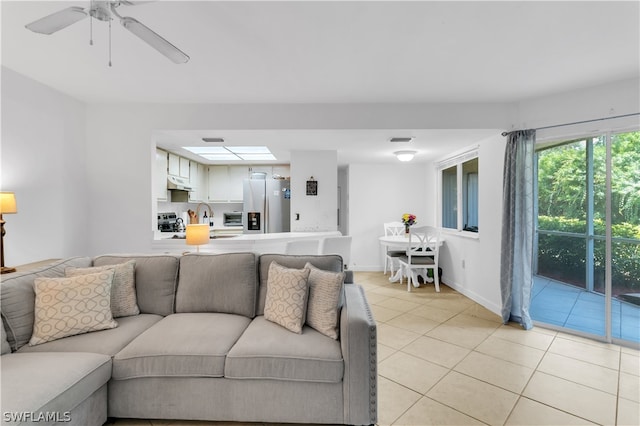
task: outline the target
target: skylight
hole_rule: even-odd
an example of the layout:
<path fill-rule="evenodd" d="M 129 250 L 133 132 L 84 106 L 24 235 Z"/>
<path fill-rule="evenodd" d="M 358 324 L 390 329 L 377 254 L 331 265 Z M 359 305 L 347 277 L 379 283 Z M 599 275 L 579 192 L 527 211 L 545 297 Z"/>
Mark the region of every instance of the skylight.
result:
<path fill-rule="evenodd" d="M 277 160 L 266 146 L 220 146 L 204 147 L 200 146 L 198 147 L 183 147 L 183 148 L 208 160 L 215 161 L 238 161 L 242 160 L 255 161 L 264 161 Z"/>

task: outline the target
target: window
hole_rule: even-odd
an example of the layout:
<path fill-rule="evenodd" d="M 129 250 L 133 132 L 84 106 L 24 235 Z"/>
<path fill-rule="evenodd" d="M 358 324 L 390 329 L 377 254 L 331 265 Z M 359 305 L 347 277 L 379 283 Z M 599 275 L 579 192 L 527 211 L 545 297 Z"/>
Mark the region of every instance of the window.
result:
<path fill-rule="evenodd" d="M 478 194 L 479 174 L 477 149 L 470 151 L 439 163 L 438 167 L 440 180 L 440 224 L 444 228 L 477 233 L 479 229 L 478 212 L 478 206 L 479 198 Z"/>

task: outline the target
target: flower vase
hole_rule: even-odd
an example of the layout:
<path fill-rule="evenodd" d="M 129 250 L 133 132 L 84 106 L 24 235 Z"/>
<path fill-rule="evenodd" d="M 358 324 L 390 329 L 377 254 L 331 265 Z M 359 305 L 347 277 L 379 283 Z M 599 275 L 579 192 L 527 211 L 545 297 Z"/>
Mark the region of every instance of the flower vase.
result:
<path fill-rule="evenodd" d="M 409 234 L 410 232 L 410 226 L 409 224 L 405 224 L 405 234 Z"/>

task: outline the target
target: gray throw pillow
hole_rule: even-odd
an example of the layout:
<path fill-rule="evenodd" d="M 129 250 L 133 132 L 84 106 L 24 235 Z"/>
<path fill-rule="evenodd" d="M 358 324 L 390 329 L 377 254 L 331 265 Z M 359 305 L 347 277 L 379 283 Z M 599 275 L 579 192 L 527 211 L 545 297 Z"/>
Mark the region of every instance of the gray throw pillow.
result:
<path fill-rule="evenodd" d="M 345 276 L 345 272 L 334 272 L 322 270 L 309 263 L 304 267 L 310 271 L 308 280 L 310 288 L 306 319 L 307 324 L 321 333 L 334 339 L 338 339 L 338 323 L 340 303 L 342 298 L 343 287 Z"/>
<path fill-rule="evenodd" d="M 110 270 L 114 270 L 114 275 L 111 293 L 111 309 L 113 318 L 138 315 L 140 312 L 137 302 L 135 284 L 135 260 L 130 260 L 125 263 L 85 268 L 80 268 L 70 267 L 65 269 L 65 276 L 71 277 Z"/>

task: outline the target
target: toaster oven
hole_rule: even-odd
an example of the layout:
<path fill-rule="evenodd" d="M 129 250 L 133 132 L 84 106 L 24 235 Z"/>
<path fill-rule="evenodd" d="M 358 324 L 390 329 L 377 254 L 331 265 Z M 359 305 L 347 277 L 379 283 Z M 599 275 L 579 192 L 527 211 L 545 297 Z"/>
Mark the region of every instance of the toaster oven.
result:
<path fill-rule="evenodd" d="M 243 212 L 224 212 L 223 215 L 223 225 L 226 226 L 242 226 L 243 224 Z"/>

